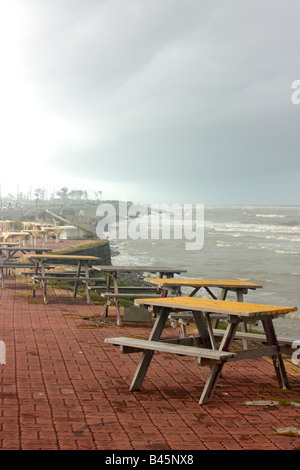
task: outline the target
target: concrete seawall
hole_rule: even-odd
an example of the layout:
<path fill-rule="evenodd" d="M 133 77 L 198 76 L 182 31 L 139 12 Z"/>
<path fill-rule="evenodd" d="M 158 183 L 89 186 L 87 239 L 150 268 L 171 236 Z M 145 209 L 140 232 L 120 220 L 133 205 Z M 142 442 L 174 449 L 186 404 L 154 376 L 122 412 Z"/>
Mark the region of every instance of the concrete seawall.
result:
<path fill-rule="evenodd" d="M 75 244 L 67 248 L 59 250 L 53 250 L 52 254 L 80 255 L 85 256 L 93 256 L 101 258 L 97 264 L 106 265 L 111 265 L 111 252 L 110 248 L 109 241 L 105 240 L 86 240 L 79 244 Z M 56 261 L 56 264 L 63 264 L 63 262 Z M 76 261 L 73 262 L 76 264 Z"/>

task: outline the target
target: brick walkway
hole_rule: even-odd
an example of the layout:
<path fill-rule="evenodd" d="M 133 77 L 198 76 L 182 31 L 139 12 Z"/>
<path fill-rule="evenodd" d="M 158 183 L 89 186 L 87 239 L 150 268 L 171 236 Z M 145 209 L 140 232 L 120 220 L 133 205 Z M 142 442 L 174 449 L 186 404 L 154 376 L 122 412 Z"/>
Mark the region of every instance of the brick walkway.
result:
<path fill-rule="evenodd" d="M 0 338 L 6 345 L 6 364 L 0 366 L 0 449 L 47 450 L 141 450 L 255 450 L 300 450 L 300 438 L 275 433 L 279 428 L 300 427 L 300 408 L 293 406 L 245 406 L 243 402 L 263 399 L 260 395 L 281 398 L 289 396 L 277 388 L 273 365 L 263 359 L 239 361 L 226 365 L 211 403 L 199 407 L 198 402 L 208 369 L 198 368 L 194 359 L 166 354 L 155 354 L 141 391 L 131 393 L 128 389 L 140 354 L 121 355 L 118 348 L 104 343 L 104 337 L 130 335 L 148 336 L 151 326 L 116 326 L 115 322 L 94 325 L 87 317 L 102 314 L 102 305 L 86 305 L 84 298 L 73 299 L 68 292 L 49 288 L 49 304 L 44 305 L 39 291 L 34 300 L 30 296 L 30 282 L 18 278 L 7 281 L 4 289 L 0 289 Z M 289 375 L 293 390 L 300 393 L 299 376 Z M 174 331 L 171 327 L 165 330 L 165 335 L 174 336 Z"/>

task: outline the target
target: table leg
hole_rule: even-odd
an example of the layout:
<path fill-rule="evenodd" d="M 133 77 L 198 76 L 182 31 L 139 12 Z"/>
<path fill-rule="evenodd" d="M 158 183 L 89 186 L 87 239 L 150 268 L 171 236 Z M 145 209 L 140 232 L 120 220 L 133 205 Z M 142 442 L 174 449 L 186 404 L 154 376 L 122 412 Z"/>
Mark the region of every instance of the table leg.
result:
<path fill-rule="evenodd" d="M 152 359 L 154 351 L 146 350 L 143 354 L 134 376 L 130 387 L 130 391 L 139 390 L 142 384 Z M 165 308 L 161 308 L 159 313 L 157 315 L 153 328 L 148 340 L 158 341 L 159 340 L 169 315 L 169 310 Z"/>
<path fill-rule="evenodd" d="M 73 295 L 74 299 L 76 297 L 78 286 L 78 282 L 76 281 L 74 286 Z M 77 279 L 80 275 L 82 262 L 80 261 L 78 262 L 77 273 Z"/>
<path fill-rule="evenodd" d="M 199 401 L 199 404 L 209 403 L 212 397 L 219 378 L 222 372 L 225 362 L 221 362 L 220 364 L 216 364 L 211 367 L 210 374 L 206 382 Z M 239 322 L 237 322 L 228 324 L 225 334 L 219 348 L 220 351 L 229 351 L 229 349 L 236 333 L 238 326 Z"/>
<path fill-rule="evenodd" d="M 3 266 L 0 267 L 1 273 L 1 280 L 2 288 L 4 288 L 4 270 Z"/>
<path fill-rule="evenodd" d="M 91 303 L 91 299 L 89 287 L 89 283 L 87 279 L 86 284 L 86 295 L 87 303 L 89 304 Z M 84 264 L 85 278 L 88 279 L 89 277 L 88 261 L 87 260 Z"/>
<path fill-rule="evenodd" d="M 197 328 L 198 329 L 202 344 L 208 349 L 212 349 L 212 345 L 206 321 L 202 312 L 194 311 L 193 310 L 193 315 Z"/>
<path fill-rule="evenodd" d="M 108 313 L 108 302 L 109 302 L 107 297 L 105 297 L 104 310 L 102 315 L 104 318 L 107 317 Z M 111 273 L 107 273 L 106 291 L 107 292 L 109 292 L 110 285 Z"/>
<path fill-rule="evenodd" d="M 237 289 L 236 291 L 237 299 L 238 302 L 243 302 L 244 300 L 243 296 L 243 292 L 244 290 Z M 241 322 L 241 331 L 245 333 L 247 332 L 247 326 L 246 322 Z M 247 339 L 243 339 L 242 341 L 243 347 L 245 350 L 248 349 L 248 343 Z"/>
<path fill-rule="evenodd" d="M 115 301 L 115 302 L 117 313 L 117 325 L 121 325 L 121 321 L 120 308 L 119 300 L 116 296 Z M 116 294 L 118 294 L 117 274 L 115 274 L 114 278 L 113 276 L 114 292 Z"/>
<path fill-rule="evenodd" d="M 47 304 L 47 290 L 46 286 L 47 284 L 46 280 L 43 280 L 41 281 L 42 285 L 43 295 L 44 299 L 44 303 Z M 44 260 L 41 260 L 41 266 L 40 264 L 41 270 L 41 274 L 44 278 L 45 276 L 45 269 Z"/>
<path fill-rule="evenodd" d="M 45 269 L 43 263 L 43 261 L 35 260 L 34 273 L 34 275 L 38 275 L 39 269 L 39 267 L 41 271 L 41 275 L 44 276 L 45 274 Z M 33 286 L 32 293 L 32 297 L 35 297 L 35 294 L 36 288 L 38 284 L 39 283 L 34 280 L 33 281 Z"/>
<path fill-rule="evenodd" d="M 272 358 L 275 370 L 280 387 L 284 389 L 289 389 L 290 387 L 280 349 L 274 327 L 273 322 L 271 318 L 266 318 L 262 320 L 262 321 L 268 344 L 275 346 L 277 351 L 276 355 L 272 356 Z"/>
<path fill-rule="evenodd" d="M 42 282 L 42 287 L 43 293 L 44 303 L 47 304 L 47 284 L 46 280 L 44 280 L 40 281 Z"/>
<path fill-rule="evenodd" d="M 220 298 L 219 300 L 225 300 L 227 295 L 228 290 L 226 288 L 222 288 Z M 213 324 L 212 324 L 214 329 L 216 329 L 218 326 L 219 321 L 220 320 L 216 319 L 214 321 L 213 319 Z"/>

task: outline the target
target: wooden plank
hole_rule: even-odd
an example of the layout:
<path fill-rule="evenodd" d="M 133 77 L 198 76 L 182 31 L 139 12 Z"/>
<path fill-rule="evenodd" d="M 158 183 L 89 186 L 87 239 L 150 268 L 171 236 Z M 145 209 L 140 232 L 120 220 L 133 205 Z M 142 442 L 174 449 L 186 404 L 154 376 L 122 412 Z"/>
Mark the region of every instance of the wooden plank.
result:
<path fill-rule="evenodd" d="M 41 281 L 48 281 L 55 280 L 71 282 L 71 281 L 82 282 L 93 282 L 98 278 L 89 278 L 73 276 L 68 277 L 66 276 L 47 276 L 38 276 L 34 275 L 33 278 L 34 280 Z"/>
<path fill-rule="evenodd" d="M 211 399 L 213 395 L 218 380 L 221 375 L 224 364 L 224 362 L 220 362 L 222 363 L 212 365 L 211 368 L 210 374 L 206 382 L 200 398 L 199 403 L 200 404 L 208 403 Z M 218 352 L 222 352 L 229 351 L 232 342 L 236 332 L 238 325 L 238 320 L 237 322 L 229 324 L 226 330 L 225 336 L 223 338 L 219 348 L 220 348 Z"/>
<path fill-rule="evenodd" d="M 143 353 L 135 373 L 130 386 L 129 390 L 132 391 L 139 390 L 142 384 L 146 374 L 151 362 L 154 352 L 155 351 L 147 350 L 143 352 Z M 159 314 L 156 319 L 153 327 L 149 337 L 149 341 L 158 341 L 162 333 L 164 327 L 168 318 L 168 309 L 162 308 Z"/>
<path fill-rule="evenodd" d="M 260 334 L 250 333 L 249 332 L 245 333 L 241 332 L 237 332 L 235 336 L 235 339 L 242 339 L 257 340 L 263 342 L 267 342 L 267 338 L 264 334 Z M 283 344 L 291 347 L 295 339 L 287 337 L 282 337 L 281 336 L 277 337 L 278 344 Z M 217 336 L 224 336 L 225 332 L 224 330 L 218 329 L 213 329 L 214 335 Z"/>
<path fill-rule="evenodd" d="M 141 292 L 141 293 L 150 292 L 157 292 L 159 288 L 153 287 L 144 287 L 124 286 L 118 286 L 118 292 L 122 293 L 123 292 L 132 292 L 136 293 Z M 113 287 L 111 287 L 107 289 L 106 285 L 102 285 L 104 286 L 93 286 L 89 287 L 92 289 L 99 290 L 105 290 L 105 292 L 113 292 Z M 100 282 L 106 282 L 106 279 L 102 279 L 104 280 Z"/>
<path fill-rule="evenodd" d="M 34 267 L 33 263 L 5 263 L 1 265 L 0 264 L 0 268 L 19 268 L 32 268 Z"/>
<path fill-rule="evenodd" d="M 200 336 L 191 336 L 187 337 L 178 337 L 174 338 L 160 339 L 160 342 L 164 342 L 166 343 L 190 346 L 200 346 Z M 134 348 L 131 346 L 126 346 L 120 345 L 120 350 L 122 354 L 131 354 L 137 352 L 141 352 L 141 348 Z"/>
<path fill-rule="evenodd" d="M 110 343 L 116 345 L 138 348 L 142 350 L 148 350 L 162 352 L 172 353 L 180 355 L 199 357 L 203 357 L 203 358 L 220 360 L 230 358 L 228 357 L 233 357 L 237 354 L 233 352 L 216 351 L 204 348 L 201 348 L 176 344 L 159 341 L 155 341 L 143 340 L 135 338 L 125 337 L 120 337 L 116 338 L 107 338 L 104 340 L 106 343 Z"/>
<path fill-rule="evenodd" d="M 275 346 L 276 352 L 272 357 L 274 367 L 280 387 L 285 389 L 285 388 L 289 389 L 290 387 L 288 378 L 286 372 L 280 349 L 274 328 L 273 321 L 269 318 L 264 318 L 262 322 L 266 336 L 268 344 Z"/>
<path fill-rule="evenodd" d="M 229 290 L 244 289 L 251 289 L 262 288 L 261 284 L 244 281 L 234 280 L 225 280 L 203 279 L 183 279 L 181 278 L 175 279 L 146 278 L 145 280 L 152 283 L 157 284 L 162 287 L 184 286 L 193 287 L 218 287 L 225 288 Z"/>
<path fill-rule="evenodd" d="M 41 255 L 35 254 L 37 255 L 30 255 L 30 258 L 35 260 L 39 260 L 44 259 L 49 260 L 53 259 L 54 260 L 70 260 L 81 261 L 79 260 L 86 261 L 92 261 L 99 260 L 100 258 L 93 256 L 70 255 L 59 255 L 51 254 Z"/>
<path fill-rule="evenodd" d="M 104 292 L 106 293 L 102 293 L 101 296 L 107 298 L 126 299 L 131 299 L 140 298 L 141 294 L 119 293 L 117 294 L 113 292 Z M 147 298 L 160 298 L 161 296 L 162 295 L 156 294 L 147 294 Z"/>
<path fill-rule="evenodd" d="M 178 268 L 173 268 L 161 266 L 118 266 L 96 265 L 92 268 L 105 272 L 148 272 L 155 273 L 159 272 L 166 273 L 174 273 L 179 274 L 184 272 L 188 272 L 184 269 Z"/>
<path fill-rule="evenodd" d="M 170 310 L 183 311 L 187 310 L 198 311 L 209 313 L 218 313 L 230 316 L 234 316 L 246 319 L 251 319 L 257 316 L 266 315 L 272 316 L 273 318 L 279 315 L 286 314 L 293 311 L 297 311 L 297 307 L 277 306 L 261 304 L 248 303 L 199 298 L 191 297 L 169 297 L 158 300 L 142 299 L 135 300 L 137 305 L 155 306 L 169 308 Z"/>
<path fill-rule="evenodd" d="M 180 312 L 182 313 L 174 313 L 170 314 L 170 318 L 176 320 L 182 319 L 188 321 L 193 320 L 194 317 L 192 313 L 184 312 Z M 224 319 L 224 315 L 222 314 L 210 314 L 211 319 Z"/>

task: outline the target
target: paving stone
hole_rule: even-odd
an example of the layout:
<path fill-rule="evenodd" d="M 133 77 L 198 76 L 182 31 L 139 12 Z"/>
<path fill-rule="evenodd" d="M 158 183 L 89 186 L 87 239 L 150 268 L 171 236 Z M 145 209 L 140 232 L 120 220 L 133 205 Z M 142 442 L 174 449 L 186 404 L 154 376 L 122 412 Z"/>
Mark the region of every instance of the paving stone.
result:
<path fill-rule="evenodd" d="M 276 429 L 299 426 L 300 409 L 292 406 L 268 406 L 267 400 L 264 406 L 247 406 L 243 403 L 262 399 L 258 394 L 261 389 L 274 389 L 274 401 L 278 393 L 278 387 L 272 364 L 263 358 L 227 363 L 220 385 L 216 389 L 212 402 L 202 407 L 198 403 L 208 369 L 199 370 L 193 358 L 156 354 L 140 391 L 130 393 L 129 385 L 141 355 L 121 355 L 116 347 L 104 343 L 104 338 L 126 334 L 148 336 L 150 330 L 148 326 L 125 325 L 120 328 L 112 321 L 97 328 L 88 328 L 92 324 L 82 316 L 101 316 L 103 305 L 86 305 L 84 298 L 74 298 L 65 291 L 49 288 L 49 304 L 45 305 L 41 302 L 32 303 L 29 296 L 31 289 L 29 279 L 7 279 L 5 288 L 0 290 L 0 339 L 6 343 L 7 363 L 0 366 L 0 450 L 7 450 L 171 450 L 291 450 L 300 448 L 299 437 L 276 434 Z M 299 378 L 289 375 L 293 390 L 300 392 Z M 174 330 L 170 328 L 165 331 L 166 336 L 174 336 Z M 87 329 L 79 328 L 84 323 Z"/>

